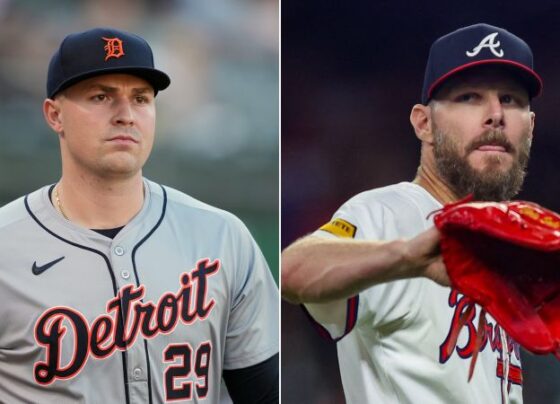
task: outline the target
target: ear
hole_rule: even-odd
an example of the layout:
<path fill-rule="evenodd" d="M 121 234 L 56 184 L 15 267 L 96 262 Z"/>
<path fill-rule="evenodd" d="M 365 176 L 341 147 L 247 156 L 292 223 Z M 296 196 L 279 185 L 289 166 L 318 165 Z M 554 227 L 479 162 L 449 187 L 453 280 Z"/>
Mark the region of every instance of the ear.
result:
<path fill-rule="evenodd" d="M 415 131 L 416 135 L 421 142 L 426 142 L 431 144 L 433 140 L 430 105 L 415 104 L 412 109 L 410 116 L 410 121 Z"/>
<path fill-rule="evenodd" d="M 63 131 L 62 115 L 61 114 L 60 101 L 47 98 L 43 104 L 43 112 L 45 119 L 47 123 L 57 134 L 61 135 Z"/>
<path fill-rule="evenodd" d="M 535 124 L 535 113 L 532 111 L 530 111 L 530 130 L 529 132 L 531 137 L 533 137 L 533 132 Z"/>

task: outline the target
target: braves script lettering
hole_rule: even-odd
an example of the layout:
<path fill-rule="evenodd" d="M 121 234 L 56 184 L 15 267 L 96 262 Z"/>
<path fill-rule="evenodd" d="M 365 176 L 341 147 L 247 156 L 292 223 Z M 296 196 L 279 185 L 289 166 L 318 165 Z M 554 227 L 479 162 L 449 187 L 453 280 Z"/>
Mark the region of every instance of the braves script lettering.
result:
<path fill-rule="evenodd" d="M 447 337 L 440 346 L 440 352 L 439 359 L 440 363 L 445 363 L 450 359 L 455 351 L 460 358 L 466 359 L 471 358 L 475 349 L 477 333 L 477 323 L 475 319 L 476 312 L 473 310 L 466 320 L 462 327 L 466 328 L 468 332 L 468 337 L 463 346 L 451 346 L 453 340 L 452 336 L 459 334 L 461 325 L 460 320 L 461 315 L 465 310 L 469 301 L 465 297 L 460 295 L 456 290 L 452 290 L 449 296 L 448 303 L 451 308 L 455 308 Z M 502 352 L 502 342 L 500 336 L 500 328 L 498 324 L 494 323 L 486 322 L 485 329 L 480 347 L 481 353 L 489 343 L 491 351 Z M 508 336 L 507 339 L 507 350 L 508 354 L 514 353 L 515 357 L 519 360 L 520 356 L 520 350 L 519 345 Z M 508 381 L 521 384 L 521 368 L 510 364 L 510 376 Z M 502 361 L 498 359 L 497 368 L 497 377 L 503 378 L 502 368 L 501 365 Z"/>
<path fill-rule="evenodd" d="M 180 278 L 180 289 L 175 293 L 164 293 L 157 303 L 141 301 L 145 294 L 145 286 L 128 285 L 120 290 L 116 297 L 110 300 L 106 306 L 106 313 L 100 315 L 90 324 L 80 312 L 68 307 L 54 307 L 44 312 L 35 323 L 35 340 L 45 351 L 45 362 L 35 362 L 34 377 L 38 384 L 49 385 L 57 379 L 68 379 L 78 375 L 90 356 L 100 359 L 109 357 L 115 350 L 125 350 L 134 344 L 140 333 L 146 338 L 152 338 L 158 335 L 171 333 L 180 322 L 186 325 L 205 320 L 214 308 L 215 300 L 207 298 L 207 287 L 208 277 L 218 272 L 220 265 L 220 260 L 202 259 L 190 273 L 183 273 Z M 61 352 L 64 338 L 73 338 L 74 344 L 71 359 L 62 364 Z"/>
<path fill-rule="evenodd" d="M 460 326 L 459 318 L 467 306 L 468 301 L 464 296 L 460 296 L 456 290 L 452 290 L 449 296 L 448 302 L 450 307 L 454 307 L 455 309 L 452 319 L 449 332 L 445 340 L 440 346 L 440 363 L 446 363 L 455 351 L 462 358 L 468 358 L 472 357 L 476 340 L 476 331 L 477 333 L 474 310 L 463 326 L 468 330 L 468 338 L 466 343 L 461 347 L 458 346 L 450 347 L 451 340 L 450 336 L 461 330 L 456 329 Z M 479 351 L 483 351 L 489 342 L 492 351 L 502 351 L 502 343 L 500 337 L 500 328 L 498 324 L 494 324 L 487 322 Z M 514 342 L 508 336 L 508 353 L 513 351 L 516 357 L 519 358 L 519 349 L 518 344 Z"/>

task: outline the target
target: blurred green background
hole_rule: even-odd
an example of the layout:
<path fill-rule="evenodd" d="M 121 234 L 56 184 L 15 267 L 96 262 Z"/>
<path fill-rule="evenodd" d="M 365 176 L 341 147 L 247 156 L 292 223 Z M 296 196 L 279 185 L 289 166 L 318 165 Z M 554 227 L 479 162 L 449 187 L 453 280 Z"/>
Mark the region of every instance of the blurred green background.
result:
<path fill-rule="evenodd" d="M 154 52 L 156 67 L 171 75 L 171 87 L 157 95 L 157 129 L 154 150 L 143 174 L 153 180 L 173 187 L 207 203 L 234 213 L 246 223 L 262 249 L 278 282 L 278 151 L 278 2 L 274 0 L 212 0 L 95 0 L 48 0 L 0 0 L 0 87 L 2 95 L 0 106 L 0 204 L 4 204 L 43 185 L 56 182 L 60 175 L 60 162 L 57 136 L 44 123 L 42 112 L 48 63 L 52 54 L 67 34 L 99 26 L 109 26 L 139 34 L 149 42 Z"/>

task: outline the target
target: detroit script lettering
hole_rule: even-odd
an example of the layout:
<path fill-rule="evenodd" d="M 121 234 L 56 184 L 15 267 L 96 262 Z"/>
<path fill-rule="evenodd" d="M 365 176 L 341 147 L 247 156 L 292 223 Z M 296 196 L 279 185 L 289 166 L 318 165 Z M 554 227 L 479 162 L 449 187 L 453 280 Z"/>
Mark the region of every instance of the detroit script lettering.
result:
<path fill-rule="evenodd" d="M 145 294 L 145 286 L 128 285 L 121 289 L 117 295 L 107 303 L 106 313 L 99 315 L 90 325 L 81 312 L 68 307 L 54 307 L 44 312 L 36 322 L 35 331 L 36 342 L 45 349 L 45 361 L 36 362 L 34 368 L 34 376 L 37 383 L 44 385 L 52 384 L 56 379 L 67 379 L 77 376 L 90 356 L 100 359 L 107 358 L 116 350 L 125 350 L 134 344 L 140 333 L 146 338 L 152 338 L 158 335 L 172 332 L 179 322 L 186 325 L 206 319 L 214 307 L 215 299 L 207 299 L 208 277 L 218 272 L 221 264 L 219 260 L 201 259 L 192 271 L 181 274 L 179 290 L 175 293 L 165 293 L 157 303 L 141 301 Z M 62 341 L 70 336 L 74 339 L 72 356 L 68 363 L 61 363 Z"/>

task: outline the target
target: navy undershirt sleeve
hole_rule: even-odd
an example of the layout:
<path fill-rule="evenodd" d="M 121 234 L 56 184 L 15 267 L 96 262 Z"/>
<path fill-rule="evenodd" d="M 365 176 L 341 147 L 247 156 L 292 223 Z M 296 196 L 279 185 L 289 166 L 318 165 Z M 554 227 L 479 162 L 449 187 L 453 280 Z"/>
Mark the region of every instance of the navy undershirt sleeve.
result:
<path fill-rule="evenodd" d="M 250 404 L 257 403 L 270 404 L 279 402 L 279 355 L 275 354 L 274 356 L 258 364 L 246 368 L 230 370 L 224 370 L 223 375 L 229 394 L 235 404 Z"/>

